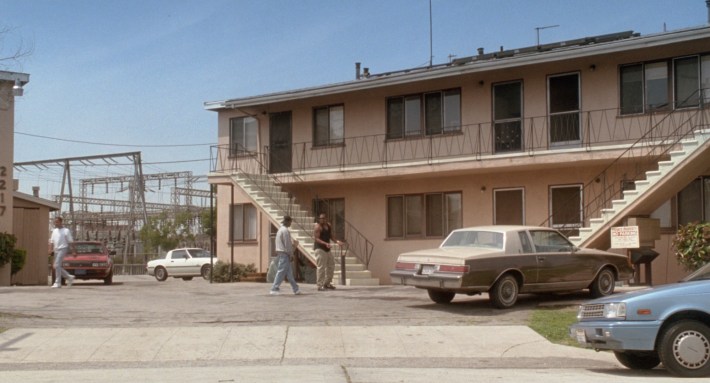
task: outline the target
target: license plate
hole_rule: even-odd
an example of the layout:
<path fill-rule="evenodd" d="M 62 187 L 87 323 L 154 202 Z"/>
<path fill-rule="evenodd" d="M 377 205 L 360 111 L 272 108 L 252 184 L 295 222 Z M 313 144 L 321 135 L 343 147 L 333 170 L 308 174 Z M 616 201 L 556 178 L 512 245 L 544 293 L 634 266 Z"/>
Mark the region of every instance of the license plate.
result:
<path fill-rule="evenodd" d="M 422 265 L 421 274 L 424 275 L 429 275 L 435 272 L 436 268 L 435 265 Z"/>
<path fill-rule="evenodd" d="M 576 329 L 576 337 L 578 342 L 584 344 L 582 343 L 587 343 L 586 334 L 584 330 L 585 329 Z"/>
<path fill-rule="evenodd" d="M 86 275 L 86 270 L 81 269 L 78 269 L 74 270 L 74 275 Z"/>

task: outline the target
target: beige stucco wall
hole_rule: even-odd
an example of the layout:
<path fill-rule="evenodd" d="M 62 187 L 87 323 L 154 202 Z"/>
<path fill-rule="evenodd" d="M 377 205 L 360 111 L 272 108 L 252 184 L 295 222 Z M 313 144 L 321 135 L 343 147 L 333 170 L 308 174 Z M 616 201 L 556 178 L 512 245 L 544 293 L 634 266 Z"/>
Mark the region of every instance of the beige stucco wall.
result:
<path fill-rule="evenodd" d="M 0 232 L 13 233 L 13 200 L 12 196 L 13 186 L 14 125 L 14 97 L 12 93 L 12 89 L 13 83 L 9 81 L 0 81 L 0 207 L 0 227 Z M 10 265 L 8 264 L 4 267 L 0 267 L 0 286 L 6 286 L 10 284 Z"/>

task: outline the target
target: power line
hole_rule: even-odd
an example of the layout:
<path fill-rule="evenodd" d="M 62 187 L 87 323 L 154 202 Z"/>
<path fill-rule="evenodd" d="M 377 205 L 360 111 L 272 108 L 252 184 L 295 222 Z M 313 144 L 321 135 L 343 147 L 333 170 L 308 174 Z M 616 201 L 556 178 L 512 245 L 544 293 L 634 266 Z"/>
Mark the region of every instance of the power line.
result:
<path fill-rule="evenodd" d="M 73 143 L 77 143 L 95 145 L 109 146 L 120 147 L 146 147 L 150 148 L 163 147 L 183 147 L 204 146 L 208 146 L 215 145 L 215 143 L 184 144 L 160 145 L 151 145 L 129 144 L 121 144 L 105 143 L 85 141 L 64 139 L 60 138 L 39 135 L 15 131 L 14 133 L 16 134 L 33 137 L 53 140 Z"/>

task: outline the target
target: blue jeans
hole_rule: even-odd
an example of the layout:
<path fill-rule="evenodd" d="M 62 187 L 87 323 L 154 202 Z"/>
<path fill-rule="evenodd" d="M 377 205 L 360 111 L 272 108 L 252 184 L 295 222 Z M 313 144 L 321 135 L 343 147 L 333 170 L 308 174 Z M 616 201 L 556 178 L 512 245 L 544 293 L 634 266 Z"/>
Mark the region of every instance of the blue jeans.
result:
<path fill-rule="evenodd" d="M 286 253 L 278 253 L 277 257 L 277 270 L 274 281 L 271 291 L 279 291 L 279 287 L 286 277 L 287 277 L 290 283 L 294 293 L 299 291 L 299 287 L 295 280 L 291 263 L 290 255 Z"/>
<path fill-rule="evenodd" d="M 55 249 L 54 253 L 55 257 L 54 261 L 55 275 L 55 279 L 54 284 L 61 286 L 62 282 L 62 276 L 66 279 L 70 278 L 71 276 L 63 267 L 63 260 L 69 249 L 67 248 L 60 249 Z"/>

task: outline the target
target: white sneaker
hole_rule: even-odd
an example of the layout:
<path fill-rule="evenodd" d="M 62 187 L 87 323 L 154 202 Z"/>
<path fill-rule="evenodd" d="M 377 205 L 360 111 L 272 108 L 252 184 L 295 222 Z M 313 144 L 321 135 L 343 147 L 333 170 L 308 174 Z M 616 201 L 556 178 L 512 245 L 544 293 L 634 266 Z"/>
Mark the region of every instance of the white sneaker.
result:
<path fill-rule="evenodd" d="M 67 278 L 67 283 L 68 287 L 71 287 L 72 286 L 75 279 L 75 277 L 73 276 L 69 276 L 71 277 Z"/>
<path fill-rule="evenodd" d="M 294 295 L 301 295 L 301 291 L 299 290 L 295 291 L 294 290 Z"/>
<path fill-rule="evenodd" d="M 280 291 L 276 290 L 271 290 L 270 293 L 270 295 L 280 295 Z"/>
<path fill-rule="evenodd" d="M 61 288 L 61 287 L 60 285 L 55 283 L 55 284 L 52 285 L 51 288 Z"/>

